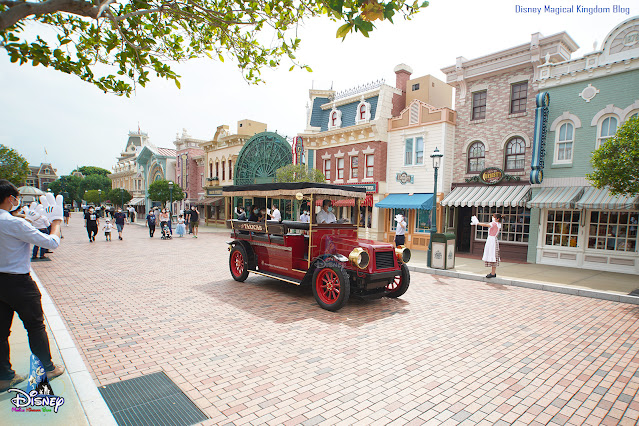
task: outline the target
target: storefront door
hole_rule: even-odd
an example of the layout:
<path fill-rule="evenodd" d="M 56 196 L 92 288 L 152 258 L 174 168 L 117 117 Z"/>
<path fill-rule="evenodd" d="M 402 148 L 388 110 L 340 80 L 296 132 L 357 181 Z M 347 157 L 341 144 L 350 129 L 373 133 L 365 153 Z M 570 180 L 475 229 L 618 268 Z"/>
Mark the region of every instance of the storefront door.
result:
<path fill-rule="evenodd" d="M 470 252 L 470 244 L 472 231 L 471 222 L 472 211 L 472 207 L 459 207 L 458 210 L 456 227 L 457 231 L 456 248 L 457 252 L 466 253 Z"/>

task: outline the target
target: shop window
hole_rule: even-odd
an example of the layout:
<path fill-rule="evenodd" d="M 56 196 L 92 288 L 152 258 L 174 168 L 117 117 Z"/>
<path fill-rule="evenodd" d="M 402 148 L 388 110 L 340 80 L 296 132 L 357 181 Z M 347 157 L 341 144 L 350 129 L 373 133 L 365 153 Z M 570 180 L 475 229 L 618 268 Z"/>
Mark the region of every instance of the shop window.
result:
<path fill-rule="evenodd" d="M 391 222 L 390 227 L 391 231 L 395 231 L 397 226 L 397 222 L 395 220 L 395 216 L 398 214 L 402 214 L 404 217 L 407 224 L 408 225 L 408 220 L 409 216 L 408 214 L 408 210 L 404 209 L 392 209 L 391 212 L 391 216 L 390 218 Z M 407 232 L 408 230 L 408 226 L 407 227 Z"/>
<path fill-rule="evenodd" d="M 409 138 L 405 140 L 405 158 L 404 165 L 412 165 L 413 163 L 413 138 Z"/>
<path fill-rule="evenodd" d="M 549 246 L 574 247 L 578 247 L 579 224 L 581 216 L 581 212 L 575 211 L 549 210 L 547 214 L 547 219 L 545 240 L 545 244 Z"/>
<path fill-rule="evenodd" d="M 639 219 L 639 211 L 625 211 L 621 212 L 609 211 L 591 211 L 590 216 L 588 234 L 588 249 L 610 250 L 628 252 L 637 252 L 637 230 Z"/>
<path fill-rule="evenodd" d="M 216 170 L 215 177 L 219 179 L 219 162 L 216 162 Z"/>
<path fill-rule="evenodd" d="M 503 242 L 513 242 L 526 243 L 528 242 L 530 223 L 530 209 L 522 207 L 512 207 L 477 207 L 477 214 L 478 220 L 483 223 L 490 223 L 492 215 L 496 213 L 502 214 L 502 227 L 498 239 Z M 488 233 L 488 228 L 476 226 L 475 240 L 486 240 Z"/>
<path fill-rule="evenodd" d="M 430 218 L 430 210 L 416 210 L 416 217 L 414 231 L 417 233 L 425 233 L 430 232 L 431 227 Z"/>
<path fill-rule="evenodd" d="M 420 86 L 420 84 L 418 83 L 414 84 L 412 86 L 412 91 L 416 91 L 419 90 Z"/>
<path fill-rule="evenodd" d="M 630 119 L 635 118 L 639 118 L 639 112 L 638 112 L 636 113 L 635 113 L 628 118 Z"/>
<path fill-rule="evenodd" d="M 374 158 L 373 154 L 368 154 L 365 156 L 366 166 L 366 177 L 370 177 L 371 178 L 373 177 L 374 169 Z"/>
<path fill-rule="evenodd" d="M 231 181 L 233 178 L 232 161 L 233 160 L 228 160 L 229 178 Z"/>
<path fill-rule="evenodd" d="M 344 179 L 344 158 L 340 158 L 338 159 L 337 160 L 337 179 Z"/>
<path fill-rule="evenodd" d="M 331 180 L 331 161 L 330 159 L 326 159 L 325 161 L 324 159 L 324 173 L 326 180 Z"/>
<path fill-rule="evenodd" d="M 555 163 L 571 163 L 572 159 L 574 136 L 574 127 L 572 123 L 564 123 L 560 126 L 560 130 L 557 134 L 557 140 L 555 146 Z"/>
<path fill-rule="evenodd" d="M 485 161 L 485 148 L 482 142 L 477 141 L 472 143 L 468 151 L 468 173 L 478 173 L 484 169 Z"/>
<path fill-rule="evenodd" d="M 486 109 L 487 91 L 477 92 L 473 93 L 472 114 L 472 120 L 476 120 L 485 119 L 486 113 Z"/>
<path fill-rule="evenodd" d="M 209 163 L 209 177 L 212 178 L 213 176 L 213 163 L 211 163 L 213 162 Z"/>
<path fill-rule="evenodd" d="M 356 178 L 358 178 L 358 157 L 356 156 L 351 156 L 350 159 L 350 164 L 351 172 L 350 177 L 351 179 Z"/>
<path fill-rule="evenodd" d="M 526 111 L 527 91 L 528 82 L 522 82 L 520 83 L 516 83 L 511 86 L 511 101 L 510 112 L 511 114 L 522 113 Z"/>
<path fill-rule="evenodd" d="M 602 120 L 599 130 L 598 134 L 599 136 L 597 140 L 596 148 L 598 148 L 606 141 L 616 133 L 617 129 L 618 122 L 616 118 L 611 116 L 609 116 Z"/>
<path fill-rule="evenodd" d="M 525 143 L 523 139 L 518 137 L 515 137 L 508 141 L 506 146 L 505 157 L 505 171 L 515 171 L 524 169 L 525 159 Z"/>
<path fill-rule="evenodd" d="M 223 181 L 226 179 L 225 175 L 226 177 L 225 161 L 222 161 L 222 179 Z"/>

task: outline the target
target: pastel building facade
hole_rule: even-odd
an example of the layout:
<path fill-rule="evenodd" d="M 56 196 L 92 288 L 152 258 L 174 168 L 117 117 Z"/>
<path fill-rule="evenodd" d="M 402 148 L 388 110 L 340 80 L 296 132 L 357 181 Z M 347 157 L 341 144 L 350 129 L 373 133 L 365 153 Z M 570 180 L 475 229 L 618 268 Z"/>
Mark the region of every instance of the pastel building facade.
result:
<path fill-rule="evenodd" d="M 526 261 L 531 224 L 530 211 L 526 204 L 530 199 L 531 146 L 534 134 L 535 96 L 538 92 L 539 64 L 563 62 L 579 47 L 565 32 L 545 37 L 538 33 L 532 35 L 530 42 L 470 60 L 458 56 L 455 64 L 442 69 L 448 83 L 456 88 L 455 101 L 457 116 L 453 153 L 452 190 L 441 203 L 447 208 L 447 227 L 456 229 L 456 251 L 481 256 L 487 235 L 486 228 L 470 227 L 470 217 L 475 214 L 481 222 L 489 222 L 493 212 L 504 216 L 500 242 L 502 259 Z"/>
<path fill-rule="evenodd" d="M 197 139 L 189 135 L 185 128 L 181 134 L 176 134 L 176 138 L 174 142 L 176 153 L 176 179 L 175 184 L 182 188 L 185 194 L 184 199 L 174 204 L 173 212 L 184 210 L 186 206 L 197 203 L 204 198 L 205 170 L 204 164 L 205 160 L 204 150 L 199 146 L 206 141 Z"/>
<path fill-rule="evenodd" d="M 539 66 L 539 90 L 547 92 L 550 98 L 543 178 L 541 184 L 533 186 L 533 196 L 531 202 L 531 223 L 536 224 L 531 229 L 528 262 L 639 274 L 639 243 L 638 239 L 639 197 L 612 196 L 607 189 L 594 189 L 585 176 L 593 170 L 590 161 L 593 151 L 612 135 L 626 120 L 639 115 L 639 17 L 635 16 L 617 25 L 605 38 L 601 48 L 576 59 Z"/>
<path fill-rule="evenodd" d="M 54 181 L 58 178 L 57 173 L 56 175 L 57 170 L 53 168 L 50 163 L 42 163 L 38 166 L 29 166 L 29 172 L 25 180 L 25 185 L 37 188 L 43 191 L 47 191 L 49 184 Z"/>

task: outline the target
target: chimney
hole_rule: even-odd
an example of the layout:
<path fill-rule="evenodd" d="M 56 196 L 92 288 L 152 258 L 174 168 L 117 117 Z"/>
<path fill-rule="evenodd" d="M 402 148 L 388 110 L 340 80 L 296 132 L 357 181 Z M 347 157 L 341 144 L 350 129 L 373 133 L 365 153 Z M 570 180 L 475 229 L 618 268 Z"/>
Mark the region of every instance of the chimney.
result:
<path fill-rule="evenodd" d="M 398 116 L 401 111 L 406 107 L 406 89 L 407 82 L 413 72 L 412 68 L 407 65 L 402 63 L 398 65 L 393 69 L 396 75 L 396 87 L 402 91 L 401 95 L 394 94 L 392 102 L 393 106 L 392 111 L 392 116 Z"/>

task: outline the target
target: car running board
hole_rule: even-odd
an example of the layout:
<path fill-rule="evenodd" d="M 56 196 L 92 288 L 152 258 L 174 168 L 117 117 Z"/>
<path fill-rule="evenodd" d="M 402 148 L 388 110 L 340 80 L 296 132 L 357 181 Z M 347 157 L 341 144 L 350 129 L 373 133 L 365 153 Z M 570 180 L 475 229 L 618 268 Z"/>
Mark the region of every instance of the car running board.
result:
<path fill-rule="evenodd" d="M 266 273 L 253 270 L 249 270 L 250 273 L 258 274 L 267 277 L 283 281 L 297 285 L 301 285 L 301 282 L 295 280 L 288 277 L 286 277 L 282 275 L 271 273 Z"/>

